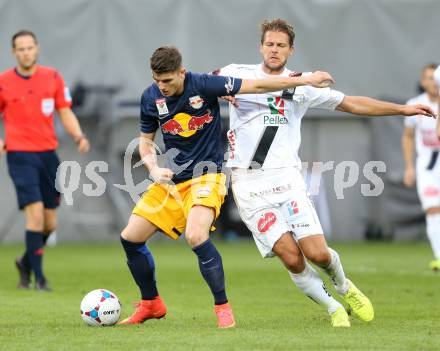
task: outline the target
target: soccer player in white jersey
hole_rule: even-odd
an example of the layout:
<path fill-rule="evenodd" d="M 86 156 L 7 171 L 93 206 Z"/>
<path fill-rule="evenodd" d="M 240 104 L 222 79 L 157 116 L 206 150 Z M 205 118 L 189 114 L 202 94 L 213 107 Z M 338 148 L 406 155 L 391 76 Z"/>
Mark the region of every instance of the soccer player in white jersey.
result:
<path fill-rule="evenodd" d="M 319 266 L 327 273 L 336 289 L 357 316 L 364 321 L 371 321 L 375 315 L 370 300 L 346 278 L 338 254 L 328 247 L 318 218 L 312 203 L 308 196 L 305 183 L 300 173 L 301 162 L 298 156 L 300 141 L 300 122 L 309 107 L 343 111 L 365 116 L 434 114 L 429 107 L 421 105 L 399 105 L 380 101 L 365 97 L 346 96 L 340 92 L 328 88 L 320 89 L 305 86 L 269 94 L 249 94 L 236 96 L 236 106 L 230 103 L 230 129 L 228 133 L 230 148 L 228 165 L 232 170 L 232 188 L 241 218 L 253 234 L 257 246 L 263 257 L 278 256 L 286 267 L 295 285 L 317 303 L 325 307 L 330 315 L 332 325 L 336 327 L 350 327 L 350 322 L 346 310 L 327 290 L 319 274 L 304 258 Z M 284 67 L 293 51 L 294 32 L 292 27 L 284 21 L 278 19 L 262 23 L 262 30 L 260 51 L 264 62 L 254 65 L 243 65 L 231 64 L 213 73 L 232 76 L 239 78 L 252 79 L 277 75 L 285 76 L 300 75 Z"/>
<path fill-rule="evenodd" d="M 434 270 L 440 270 L 440 162 L 439 158 L 440 142 L 438 138 L 436 129 L 437 125 L 435 120 L 425 118 L 422 116 L 413 116 L 405 118 L 405 126 L 402 137 L 402 149 L 405 162 L 404 184 L 408 187 L 412 187 L 417 179 L 417 191 L 424 211 L 426 215 L 426 221 L 427 233 L 435 258 L 430 264 L 430 268 Z M 438 112 L 439 89 L 433 75 L 437 65 L 433 64 L 429 64 L 424 66 L 421 73 L 420 84 L 425 92 L 409 100 L 408 104 L 420 103 L 430 106 L 433 110 Z M 414 144 L 417 154 L 416 165 L 414 168 Z"/>

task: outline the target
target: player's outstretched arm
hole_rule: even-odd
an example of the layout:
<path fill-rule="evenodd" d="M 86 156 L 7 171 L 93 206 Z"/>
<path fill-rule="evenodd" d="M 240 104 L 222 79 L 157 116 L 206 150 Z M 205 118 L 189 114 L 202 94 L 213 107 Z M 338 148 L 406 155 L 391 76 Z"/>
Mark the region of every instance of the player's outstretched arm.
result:
<path fill-rule="evenodd" d="M 415 133 L 414 128 L 405 127 L 402 137 L 401 143 L 403 156 L 405 163 L 405 171 L 403 180 L 405 187 L 411 187 L 414 185 L 415 181 L 414 157 Z"/>
<path fill-rule="evenodd" d="M 408 105 L 404 105 L 387 102 L 363 96 L 345 96 L 343 100 L 336 109 L 340 111 L 363 116 L 387 116 L 402 115 L 407 116 L 418 115 L 422 115 L 436 118 L 436 115 L 430 107 L 422 104 Z"/>
<path fill-rule="evenodd" d="M 78 151 L 81 153 L 86 153 L 90 150 L 90 145 L 88 140 L 83 133 L 77 118 L 73 112 L 68 106 L 59 110 L 59 114 L 61 122 L 63 126 L 66 131 L 72 138 L 75 142 L 77 146 Z"/>
<path fill-rule="evenodd" d="M 156 149 L 154 142 L 155 132 L 153 133 L 141 133 L 139 140 L 139 150 L 142 161 L 149 171 L 152 179 L 157 183 L 164 183 L 169 181 L 172 179 L 173 173 L 170 169 L 166 168 L 162 168 L 158 166 L 157 161 Z"/>
<path fill-rule="evenodd" d="M 263 93 L 283 90 L 301 86 L 308 85 L 319 88 L 329 87 L 334 81 L 331 75 L 328 72 L 316 71 L 311 74 L 297 77 L 273 77 L 269 78 L 252 80 L 244 79 L 238 94 Z"/>

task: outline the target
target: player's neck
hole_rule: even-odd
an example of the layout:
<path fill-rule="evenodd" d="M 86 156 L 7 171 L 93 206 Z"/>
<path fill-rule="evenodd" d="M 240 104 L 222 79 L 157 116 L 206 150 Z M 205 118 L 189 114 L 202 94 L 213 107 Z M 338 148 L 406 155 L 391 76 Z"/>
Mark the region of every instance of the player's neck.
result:
<path fill-rule="evenodd" d="M 285 67 L 283 66 L 280 68 L 276 69 L 272 69 L 264 64 L 262 64 L 262 68 L 263 72 L 269 75 L 279 75 L 283 73 Z"/>
<path fill-rule="evenodd" d="M 428 98 L 431 103 L 437 103 L 439 99 L 438 95 L 432 95 L 428 94 Z"/>
<path fill-rule="evenodd" d="M 35 64 L 31 65 L 33 66 L 28 67 L 24 67 L 20 65 L 17 65 L 16 69 L 19 74 L 26 77 L 34 74 L 37 68 L 37 65 Z"/>

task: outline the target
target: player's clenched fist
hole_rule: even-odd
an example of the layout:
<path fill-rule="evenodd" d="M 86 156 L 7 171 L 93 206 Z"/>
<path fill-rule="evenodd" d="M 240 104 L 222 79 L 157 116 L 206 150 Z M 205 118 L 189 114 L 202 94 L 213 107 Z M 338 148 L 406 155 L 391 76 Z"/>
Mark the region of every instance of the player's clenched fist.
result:
<path fill-rule="evenodd" d="M 154 182 L 159 183 L 165 183 L 171 180 L 173 176 L 173 172 L 170 169 L 166 168 L 155 167 L 150 170 L 150 175 Z"/>
<path fill-rule="evenodd" d="M 307 84 L 317 88 L 325 88 L 331 86 L 334 82 L 334 81 L 330 73 L 322 71 L 316 71 L 311 74 L 305 77 L 307 80 Z"/>

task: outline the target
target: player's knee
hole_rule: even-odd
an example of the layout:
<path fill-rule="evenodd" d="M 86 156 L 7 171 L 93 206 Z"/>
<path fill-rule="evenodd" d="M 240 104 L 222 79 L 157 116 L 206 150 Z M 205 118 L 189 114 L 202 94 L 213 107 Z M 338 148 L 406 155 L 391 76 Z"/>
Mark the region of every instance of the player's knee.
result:
<path fill-rule="evenodd" d="M 305 263 L 303 255 L 300 253 L 301 254 L 294 255 L 294 254 L 282 256 L 281 259 L 288 270 L 293 273 L 297 274 L 302 272 L 305 268 Z"/>
<path fill-rule="evenodd" d="M 209 234 L 204 231 L 203 231 L 198 228 L 192 228 L 191 230 L 187 230 L 185 233 L 185 237 L 189 245 L 193 248 L 201 244 L 207 240 L 208 240 L 209 236 Z"/>
<path fill-rule="evenodd" d="M 46 235 L 50 234 L 56 230 L 57 226 L 57 220 L 55 219 L 51 219 L 53 220 L 47 221 L 47 220 L 44 222 L 43 231 Z"/>
<path fill-rule="evenodd" d="M 313 252 L 307 254 L 307 259 L 308 259 L 315 264 L 321 267 L 325 267 L 329 265 L 331 260 L 330 251 L 326 248 L 321 248 L 323 249 L 318 249 L 313 251 Z"/>

